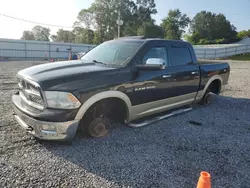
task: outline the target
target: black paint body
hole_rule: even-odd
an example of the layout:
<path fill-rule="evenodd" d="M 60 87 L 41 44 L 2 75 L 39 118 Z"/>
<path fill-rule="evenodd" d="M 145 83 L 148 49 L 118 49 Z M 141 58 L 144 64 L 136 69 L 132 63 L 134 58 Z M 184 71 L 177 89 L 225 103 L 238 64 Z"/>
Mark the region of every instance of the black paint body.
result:
<path fill-rule="evenodd" d="M 131 100 L 132 106 L 187 94 L 196 92 L 203 90 L 210 77 L 214 75 L 222 75 L 223 83 L 227 83 L 230 69 L 228 63 L 213 63 L 209 61 L 205 61 L 200 64 L 197 60 L 192 45 L 187 42 L 156 39 L 134 39 L 141 42 L 143 40 L 143 44 L 140 48 L 125 66 L 121 67 L 112 67 L 105 65 L 94 63 L 84 63 L 80 60 L 60 62 L 50 63 L 34 66 L 21 71 L 18 73 L 38 83 L 43 91 L 60 91 L 71 92 L 79 99 L 82 104 L 92 96 L 103 91 L 114 90 L 118 90 L 125 93 Z M 159 70 L 139 70 L 136 66 L 151 47 L 165 47 L 167 52 L 168 64 L 165 69 Z M 75 117 L 78 109 L 72 110 L 67 110 L 45 109 L 47 110 L 37 112 L 32 109 L 26 108 L 29 110 L 25 113 L 35 118 L 50 121 L 58 121 L 73 120 Z M 176 45 L 188 47 L 191 54 L 192 60 L 189 65 L 179 66 L 173 66 L 174 62 L 171 62 L 171 54 L 168 49 L 172 45 Z M 134 91 L 138 88 L 149 87 L 153 85 L 153 88 L 138 91 Z M 162 77 L 165 75 L 170 76 L 166 78 Z M 61 118 L 65 113 L 65 118 Z M 197 72 L 194 74 L 191 72 Z M 54 116 L 51 114 L 57 114 Z"/>

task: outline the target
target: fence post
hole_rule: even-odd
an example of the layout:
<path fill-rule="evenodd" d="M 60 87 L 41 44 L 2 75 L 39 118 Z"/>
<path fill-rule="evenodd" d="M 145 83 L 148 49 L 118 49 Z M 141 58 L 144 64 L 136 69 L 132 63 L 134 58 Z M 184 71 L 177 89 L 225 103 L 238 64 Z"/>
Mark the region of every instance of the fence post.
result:
<path fill-rule="evenodd" d="M 51 58 L 51 45 L 49 41 L 49 61 Z"/>
<path fill-rule="evenodd" d="M 235 48 L 235 56 L 237 52 L 237 45 Z"/>
<path fill-rule="evenodd" d="M 27 44 L 28 43 L 24 42 L 25 48 L 25 59 L 27 59 Z"/>
<path fill-rule="evenodd" d="M 204 60 L 206 57 L 206 49 L 204 49 Z"/>
<path fill-rule="evenodd" d="M 225 55 L 225 59 L 227 56 L 227 50 L 228 48 L 226 46 Z"/>
<path fill-rule="evenodd" d="M 216 47 L 215 50 L 214 59 L 216 59 L 216 49 L 217 51 Z"/>

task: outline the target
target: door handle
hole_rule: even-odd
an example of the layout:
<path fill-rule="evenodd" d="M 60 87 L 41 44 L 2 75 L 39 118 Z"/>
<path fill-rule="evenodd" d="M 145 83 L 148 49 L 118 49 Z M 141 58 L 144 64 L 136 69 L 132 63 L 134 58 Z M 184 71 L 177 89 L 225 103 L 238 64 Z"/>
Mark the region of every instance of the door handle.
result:
<path fill-rule="evenodd" d="M 198 74 L 198 71 L 194 71 L 190 73 L 193 75 Z"/>
<path fill-rule="evenodd" d="M 161 77 L 166 78 L 168 78 L 172 76 L 170 75 L 164 75 Z"/>

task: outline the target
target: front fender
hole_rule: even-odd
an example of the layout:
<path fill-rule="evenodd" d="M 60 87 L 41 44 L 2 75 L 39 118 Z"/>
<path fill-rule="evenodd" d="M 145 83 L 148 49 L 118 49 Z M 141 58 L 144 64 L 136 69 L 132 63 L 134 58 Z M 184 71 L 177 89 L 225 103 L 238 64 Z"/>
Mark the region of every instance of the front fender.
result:
<path fill-rule="evenodd" d="M 127 111 L 125 121 L 125 122 L 129 122 L 131 119 L 131 109 L 132 105 L 130 100 L 127 95 L 119 91 L 105 91 L 94 95 L 91 97 L 85 102 L 83 104 L 80 108 L 75 118 L 75 120 L 80 120 L 82 119 L 84 115 L 91 106 L 97 102 L 103 99 L 114 98 L 118 98 L 124 101 L 125 105 L 126 103 Z"/>

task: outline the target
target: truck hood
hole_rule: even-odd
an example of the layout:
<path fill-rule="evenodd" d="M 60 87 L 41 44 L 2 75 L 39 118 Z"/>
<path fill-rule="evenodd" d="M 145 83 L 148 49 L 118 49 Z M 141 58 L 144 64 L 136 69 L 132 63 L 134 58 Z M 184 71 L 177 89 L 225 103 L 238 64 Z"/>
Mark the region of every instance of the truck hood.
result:
<path fill-rule="evenodd" d="M 36 82 L 40 82 L 48 80 L 56 79 L 65 78 L 69 76 L 74 76 L 81 75 L 85 73 L 97 72 L 101 71 L 112 70 L 116 68 L 114 68 L 103 65 L 90 62 L 91 63 L 80 61 L 82 60 L 75 60 L 73 61 L 66 61 L 50 63 L 43 64 L 30 67 L 22 70 L 18 72 L 18 75 L 34 81 Z"/>

